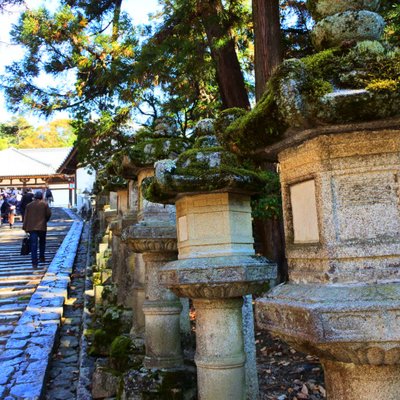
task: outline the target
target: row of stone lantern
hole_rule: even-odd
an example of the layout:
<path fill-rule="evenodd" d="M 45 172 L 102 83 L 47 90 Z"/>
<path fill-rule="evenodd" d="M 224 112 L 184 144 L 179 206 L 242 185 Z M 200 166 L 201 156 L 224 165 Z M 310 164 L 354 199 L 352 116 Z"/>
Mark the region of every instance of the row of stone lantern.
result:
<path fill-rule="evenodd" d="M 317 99 L 300 92 L 305 82 L 297 82 L 291 74 L 278 85 L 281 96 L 287 92 L 287 98 L 276 103 L 288 105 L 287 126 L 299 129 L 294 135 L 292 129 L 281 140 L 262 151 L 266 158 L 280 163 L 287 254 L 290 279 L 288 283 L 277 287 L 255 303 L 258 325 L 280 336 L 296 348 L 319 356 L 324 367 L 329 400 L 397 399 L 399 348 L 400 338 L 396 323 L 400 301 L 399 272 L 400 248 L 399 185 L 400 121 L 394 117 L 399 100 L 398 91 L 391 93 L 371 92 L 366 89 L 340 90 L 336 88 Z M 186 152 L 184 143 L 179 149 L 171 130 L 161 126 L 154 138 L 143 135 L 131 156 L 121 161 L 122 167 L 130 169 L 138 184 L 138 221 L 121 229 L 121 239 L 134 254 L 141 254 L 141 261 L 135 256 L 135 268 L 145 272 L 144 299 L 133 301 L 138 316 L 143 311 L 146 348 L 145 366 L 157 368 L 182 367 L 179 333 L 182 307 L 179 298 L 191 298 L 196 311 L 196 358 L 200 400 L 258 398 L 246 392 L 246 351 L 243 336 L 243 296 L 259 291 L 276 273 L 275 266 L 265 259 L 254 255 L 249 197 L 263 185 L 256 175 L 236 166 L 241 165 L 235 155 L 219 146 L 209 121 L 198 126 L 195 146 Z M 355 0 L 343 2 L 321 0 L 310 2 L 317 21 L 313 34 L 315 46 L 321 48 L 360 42 L 357 51 L 385 54 L 377 40 L 383 32 L 383 19 L 375 12 L 380 2 Z M 389 102 L 375 111 L 386 120 L 367 122 L 362 119 L 373 119 L 370 113 L 383 99 Z M 339 81 L 363 74 L 357 71 L 340 77 Z M 360 105 L 354 114 L 345 108 Z M 165 150 L 168 160 L 158 161 Z M 326 125 L 338 121 L 343 124 Z"/>
<path fill-rule="evenodd" d="M 194 190 L 198 177 L 188 175 L 184 178 L 192 186 L 180 194 L 176 187 L 172 196 L 170 189 L 163 195 L 162 190 L 158 190 L 159 198 L 149 195 L 154 187 L 161 188 L 159 177 L 161 168 L 165 180 L 167 171 L 163 163 L 156 164 L 156 176 L 150 185 L 149 180 L 154 174 L 154 154 L 158 145 L 157 139 L 163 139 L 163 150 L 167 149 L 173 138 L 170 131 L 162 125 L 149 137 L 144 136 L 139 146 L 147 149 L 147 157 L 139 159 L 134 151 L 120 160 L 120 173 L 129 180 L 135 179 L 137 199 L 131 202 L 138 205 L 137 213 L 119 208 L 120 212 L 108 212 L 107 221 L 111 228 L 113 280 L 119 285 L 123 284 L 127 268 L 134 263 L 134 282 L 132 286 L 133 327 L 131 332 L 137 336 L 144 334 L 146 356 L 144 362 L 145 368 L 183 368 L 180 332 L 189 329 L 188 297 L 192 299 L 196 312 L 196 334 L 197 348 L 195 360 L 197 366 L 199 398 L 204 399 L 258 398 L 258 384 L 255 357 L 253 318 L 251 297 L 244 300 L 247 305 L 243 309 L 243 296 L 265 288 L 265 284 L 276 275 L 276 267 L 265 259 L 254 255 L 251 221 L 250 196 L 261 183 L 251 175 L 233 175 L 225 170 L 219 161 L 234 157 L 220 149 L 216 152 L 210 150 L 215 147 L 216 139 L 209 131 L 210 120 L 198 125 L 196 151 L 184 152 L 185 142 L 180 150 L 185 167 L 189 165 L 188 154 L 198 159 L 208 152 L 203 162 L 206 168 L 214 168 L 215 172 L 223 172 L 224 177 L 210 192 L 200 193 Z M 243 320 L 250 335 L 247 339 L 243 334 Z M 138 285 L 144 287 L 144 298 L 139 296 Z M 125 196 L 119 193 L 119 200 Z M 166 160 L 167 168 L 171 160 Z M 175 141 L 174 150 L 178 147 Z"/>

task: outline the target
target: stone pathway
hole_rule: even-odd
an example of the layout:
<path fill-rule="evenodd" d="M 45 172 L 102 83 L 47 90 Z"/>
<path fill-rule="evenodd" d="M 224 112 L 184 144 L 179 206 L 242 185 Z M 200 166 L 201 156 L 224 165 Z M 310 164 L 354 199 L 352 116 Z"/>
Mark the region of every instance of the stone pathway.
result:
<path fill-rule="evenodd" d="M 68 400 L 77 398 L 77 391 L 80 368 L 80 341 L 82 338 L 82 323 L 84 308 L 85 278 L 89 242 L 90 238 L 89 236 L 90 224 L 85 224 L 74 265 L 69 290 L 69 294 L 64 306 L 64 313 L 59 335 L 59 345 L 55 350 L 50 364 L 49 373 L 49 377 L 46 387 L 46 399 L 51 400 Z"/>
<path fill-rule="evenodd" d="M 29 287 L 30 299 L 18 321 L 13 323 L 15 326 L 5 343 L 4 349 L 0 355 L 0 399 L 14 400 L 27 399 L 42 399 L 44 395 L 46 379 L 50 360 L 56 341 L 63 313 L 63 308 L 65 301 L 68 297 L 68 289 L 82 231 L 83 225 L 81 219 L 68 210 L 55 210 L 49 232 L 49 257 L 57 251 L 49 265 L 45 265 L 44 269 L 36 271 L 28 268 L 29 262 L 25 261 L 22 266 L 24 271 L 23 275 L 34 277 L 28 282 L 28 286 L 32 280 L 38 280 L 37 287 Z M 5 233 L 6 227 L 4 227 L 4 234 L 13 236 L 18 244 L 22 236 L 18 236 L 17 231 Z M 19 292 L 21 284 L 10 285 L 10 292 Z M 20 263 L 13 262 L 20 256 L 16 256 L 9 261 L 8 268 L 15 265 L 21 267 Z M 7 247 L 12 246 L 13 240 L 4 241 Z"/>
<path fill-rule="evenodd" d="M 68 215 L 61 209 L 57 208 L 52 208 L 53 215 L 48 225 L 47 241 L 46 248 L 46 263 L 39 266 L 38 270 L 33 270 L 31 264 L 30 256 L 20 256 L 20 248 L 22 239 L 25 234 L 22 229 L 22 222 L 16 222 L 15 227 L 11 230 L 7 224 L 0 227 L 0 353 L 4 350 L 5 344 L 12 333 L 19 319 L 26 308 L 32 295 L 36 289 L 65 236 L 70 228 L 72 221 Z"/>

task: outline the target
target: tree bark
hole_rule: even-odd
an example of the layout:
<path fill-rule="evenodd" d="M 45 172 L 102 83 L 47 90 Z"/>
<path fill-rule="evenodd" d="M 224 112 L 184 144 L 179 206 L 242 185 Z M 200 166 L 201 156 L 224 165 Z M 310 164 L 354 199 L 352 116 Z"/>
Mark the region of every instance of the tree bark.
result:
<path fill-rule="evenodd" d="M 221 0 L 198 0 L 197 7 L 199 13 L 205 30 L 212 57 L 216 67 L 216 76 L 221 96 L 223 109 L 235 107 L 250 109 L 250 105 L 244 79 L 235 48 L 235 42 L 230 33 L 229 29 L 224 26 L 222 15 L 223 13 L 223 6 Z"/>
<path fill-rule="evenodd" d="M 260 99 L 266 88 L 266 84 L 274 69 L 280 64 L 282 59 L 281 46 L 280 16 L 279 13 L 279 0 L 252 0 L 253 10 L 253 17 L 255 40 L 255 71 L 256 93 L 256 101 Z"/>

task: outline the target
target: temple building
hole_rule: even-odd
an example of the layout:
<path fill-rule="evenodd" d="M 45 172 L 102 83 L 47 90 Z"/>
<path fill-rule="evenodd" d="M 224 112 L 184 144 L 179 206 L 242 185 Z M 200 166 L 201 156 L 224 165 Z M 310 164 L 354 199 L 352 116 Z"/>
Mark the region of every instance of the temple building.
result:
<path fill-rule="evenodd" d="M 77 162 L 71 168 L 71 155 L 73 160 L 76 150 L 72 147 L 66 148 L 51 148 L 29 149 L 21 149 L 9 148 L 0 152 L 0 190 L 13 188 L 19 190 L 26 188 L 39 189 L 43 189 L 47 186 L 51 189 L 54 199 L 54 205 L 59 206 L 74 206 L 76 203 L 76 172 Z M 68 161 L 68 169 L 66 162 Z"/>

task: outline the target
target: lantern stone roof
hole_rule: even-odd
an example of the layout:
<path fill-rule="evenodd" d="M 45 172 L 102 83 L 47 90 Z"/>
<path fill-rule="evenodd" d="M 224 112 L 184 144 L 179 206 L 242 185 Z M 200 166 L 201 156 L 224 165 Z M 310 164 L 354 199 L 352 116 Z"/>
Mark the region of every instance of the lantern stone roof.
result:
<path fill-rule="evenodd" d="M 54 175 L 72 151 L 72 147 L 68 147 L 64 148 L 51 148 L 29 149 L 21 149 L 9 148 L 0 152 L 0 178 L 7 177 L 36 176 Z"/>

